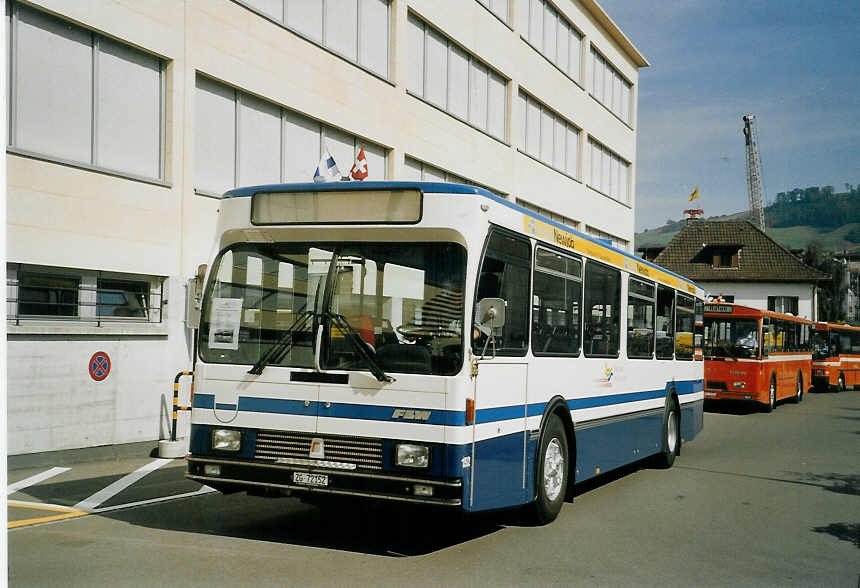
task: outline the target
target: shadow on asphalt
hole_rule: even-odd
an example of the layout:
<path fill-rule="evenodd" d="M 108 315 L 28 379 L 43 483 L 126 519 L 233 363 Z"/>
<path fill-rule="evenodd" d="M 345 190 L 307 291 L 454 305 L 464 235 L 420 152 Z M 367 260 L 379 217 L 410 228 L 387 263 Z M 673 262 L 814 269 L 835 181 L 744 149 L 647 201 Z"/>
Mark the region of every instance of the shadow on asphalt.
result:
<path fill-rule="evenodd" d="M 347 499 L 318 504 L 305 504 L 294 498 L 260 498 L 238 493 L 231 495 L 212 494 L 193 499 L 164 503 L 157 507 L 137 508 L 102 513 L 98 516 L 155 529 L 323 548 L 392 557 L 407 557 L 425 555 L 494 534 L 508 527 L 532 526 L 522 508 L 472 514 L 444 508 L 370 502 L 359 499 Z M 647 466 L 644 460 L 575 485 L 574 496 L 579 496 L 608 484 Z"/>
<path fill-rule="evenodd" d="M 860 524 L 840 523 L 833 523 L 826 526 L 812 528 L 813 532 L 829 534 L 840 540 L 847 541 L 853 543 L 856 547 L 860 548 Z"/>
<path fill-rule="evenodd" d="M 757 403 L 746 401 L 722 400 L 717 401 L 705 399 L 704 404 L 704 411 L 710 413 L 740 415 L 746 415 L 760 412 L 761 409 Z"/>

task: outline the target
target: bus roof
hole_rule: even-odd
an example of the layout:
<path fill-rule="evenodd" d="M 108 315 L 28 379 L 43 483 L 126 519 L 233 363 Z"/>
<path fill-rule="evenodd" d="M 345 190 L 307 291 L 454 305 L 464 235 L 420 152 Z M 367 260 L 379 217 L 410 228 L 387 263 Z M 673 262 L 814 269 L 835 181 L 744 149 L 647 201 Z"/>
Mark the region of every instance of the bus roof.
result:
<path fill-rule="evenodd" d="M 803 323 L 813 324 L 813 321 L 804 317 L 786 313 L 781 313 L 733 303 L 725 302 L 705 302 L 704 314 L 710 316 L 723 316 L 732 315 L 742 318 L 767 317 L 791 320 Z"/>
<path fill-rule="evenodd" d="M 611 250 L 644 265 L 654 268 L 699 288 L 698 284 L 692 280 L 646 260 L 635 256 L 624 250 L 616 248 L 609 241 L 593 237 L 505 199 L 483 188 L 471 185 L 437 182 L 393 181 L 338 181 L 334 182 L 309 182 L 259 185 L 235 188 L 224 193 L 223 199 L 250 197 L 258 193 L 275 192 L 313 192 L 336 191 L 358 191 L 404 189 L 417 189 L 424 193 L 457 194 L 465 194 L 485 197 L 512 209 L 537 219 L 547 224 L 572 233 L 581 238 Z"/>

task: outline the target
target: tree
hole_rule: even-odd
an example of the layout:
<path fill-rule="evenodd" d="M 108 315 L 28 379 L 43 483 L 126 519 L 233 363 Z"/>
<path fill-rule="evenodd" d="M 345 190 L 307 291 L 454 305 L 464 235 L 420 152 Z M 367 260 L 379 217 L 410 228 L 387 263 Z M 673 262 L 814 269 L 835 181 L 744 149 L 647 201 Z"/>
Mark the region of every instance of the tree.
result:
<path fill-rule="evenodd" d="M 814 240 L 809 243 L 802 259 L 804 263 L 821 271 L 831 277 L 827 280 L 818 284 L 818 310 L 817 315 L 819 320 L 833 322 L 841 322 L 845 321 L 844 303 L 847 293 L 847 284 L 845 280 L 847 269 L 842 259 L 835 259 L 833 253 L 825 250 L 820 240 Z"/>

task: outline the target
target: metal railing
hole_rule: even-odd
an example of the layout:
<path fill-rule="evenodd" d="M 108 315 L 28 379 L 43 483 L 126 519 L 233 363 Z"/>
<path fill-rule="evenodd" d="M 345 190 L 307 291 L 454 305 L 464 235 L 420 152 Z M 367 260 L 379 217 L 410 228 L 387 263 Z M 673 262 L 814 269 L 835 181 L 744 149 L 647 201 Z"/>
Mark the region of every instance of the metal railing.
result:
<path fill-rule="evenodd" d="M 106 323 L 114 324 L 125 323 L 161 323 L 164 298 L 164 286 L 163 279 L 155 289 L 150 281 L 112 278 L 106 281 L 114 282 L 111 287 L 100 287 L 81 283 L 81 276 L 31 274 L 43 282 L 52 277 L 58 281 L 54 284 L 25 283 L 19 278 L 7 278 L 7 323 L 19 324 L 34 321 L 56 321 L 94 324 L 99 327 Z M 94 272 L 98 283 L 102 283 L 101 272 Z M 79 282 L 74 287 L 67 284 L 75 281 Z M 123 288 L 121 284 L 140 287 Z"/>

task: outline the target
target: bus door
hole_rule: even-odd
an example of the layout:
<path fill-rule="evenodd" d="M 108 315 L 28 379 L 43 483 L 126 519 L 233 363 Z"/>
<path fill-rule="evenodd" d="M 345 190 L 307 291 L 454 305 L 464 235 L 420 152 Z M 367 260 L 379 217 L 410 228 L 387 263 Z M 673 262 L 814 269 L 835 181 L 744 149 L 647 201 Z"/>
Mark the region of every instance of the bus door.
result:
<path fill-rule="evenodd" d="M 486 509 L 520 504 L 528 500 L 529 484 L 526 454 L 527 378 L 528 366 L 526 356 L 529 335 L 530 245 L 528 240 L 495 228 L 490 234 L 478 278 L 472 336 L 475 412 L 474 416 L 471 495 L 468 500 L 472 509 Z"/>

